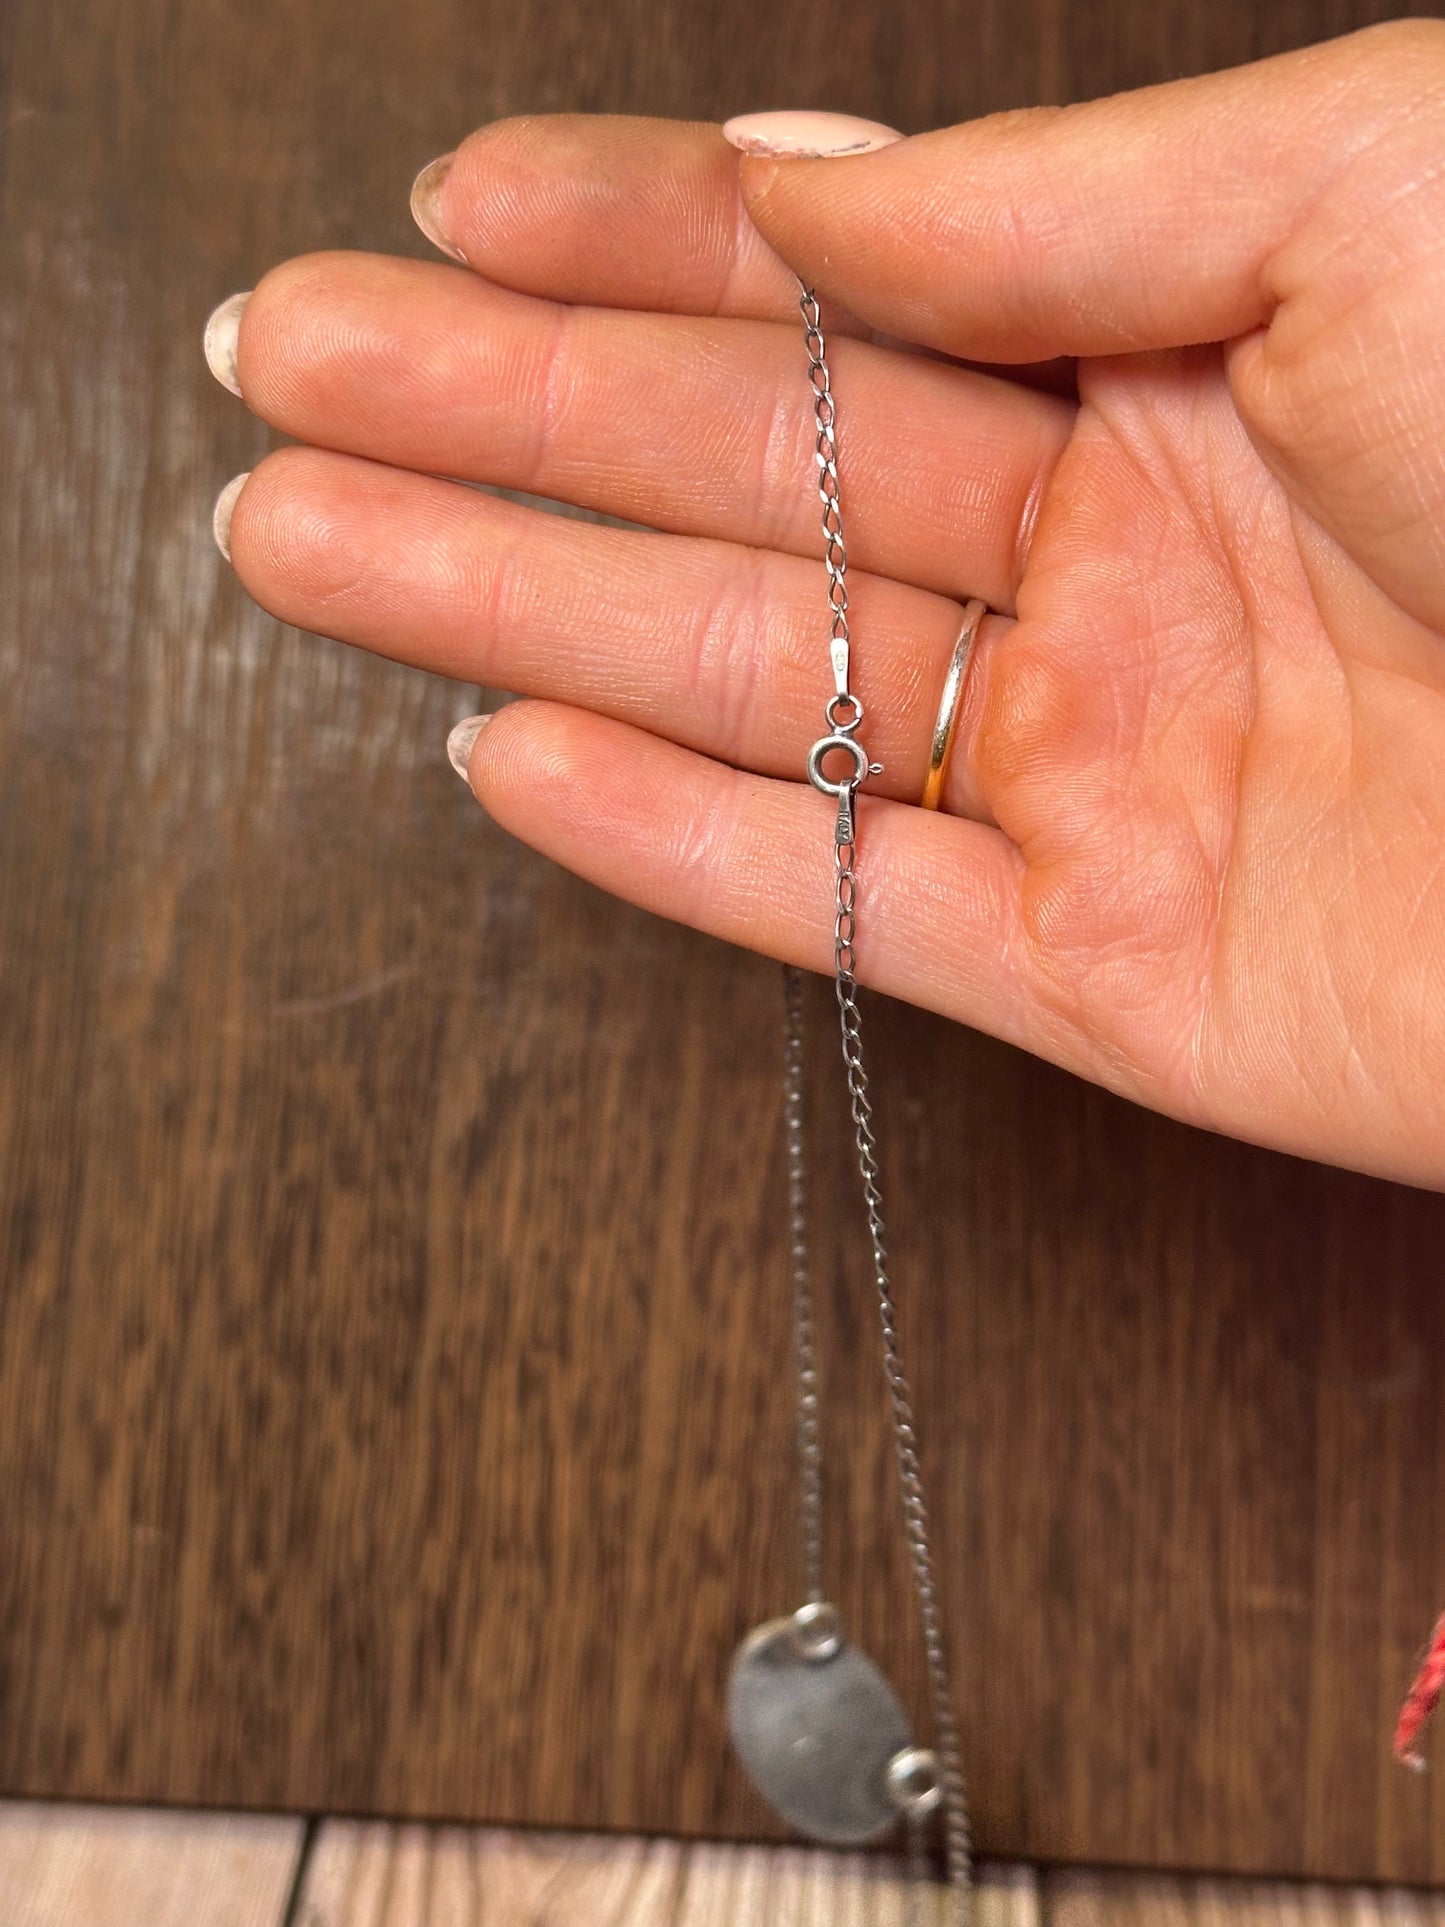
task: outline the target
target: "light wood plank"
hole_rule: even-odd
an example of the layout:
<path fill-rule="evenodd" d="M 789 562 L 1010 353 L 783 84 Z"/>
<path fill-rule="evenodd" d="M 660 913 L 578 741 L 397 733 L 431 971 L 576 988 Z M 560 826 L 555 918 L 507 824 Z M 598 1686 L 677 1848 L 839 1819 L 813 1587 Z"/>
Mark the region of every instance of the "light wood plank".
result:
<path fill-rule="evenodd" d="M 1063 1870 L 1046 1876 L 1043 1885 L 1043 1918 L 1049 1927 L 1445 1927 L 1445 1894 L 1402 1889 L 1382 1889 L 1228 1879 L 1190 1879 L 1142 1874 L 1103 1875 Z"/>
<path fill-rule="evenodd" d="M 0 1802 L 0 1927 L 281 1927 L 300 1857 L 304 1826 L 298 1819 L 95 1808 Z"/>
<path fill-rule="evenodd" d="M 895 1863 L 882 1856 L 830 1854 L 798 1847 L 734 1846 L 660 1839 L 335 1821 L 323 1824 L 305 1866 L 293 1927 L 906 1927 L 908 1890 Z M 299 1820 L 0 1802 L 0 1927 L 281 1927 L 302 1851 Z M 1042 1877 L 1025 1866 L 987 1866 L 981 1870 L 975 1927 L 1445 1927 L 1445 1893 L 1057 1870 Z M 945 1896 L 937 1890 L 931 1920 L 945 1927 Z"/>
<path fill-rule="evenodd" d="M 904 1927 L 908 1892 L 894 1863 L 877 1856 L 835 1855 L 802 1849 L 489 1830 L 441 1830 L 334 1821 L 322 1829 L 306 1877 L 296 1927 Z M 982 1868 L 975 1916 L 977 1927 L 1445 1927 L 1445 1894 L 1237 1880 L 1059 1871 L 1041 1878 L 1027 1866 Z M 943 1927 L 947 1907 L 939 1889 L 932 1917 Z"/>
<path fill-rule="evenodd" d="M 301 1927 L 532 1927 L 905 1927 L 907 1888 L 894 1863 L 878 1856 L 832 1854 L 801 1848 L 736 1846 L 663 1840 L 332 1822 L 323 1827 L 309 1862 L 296 1920 Z M 976 1911 L 977 1927 L 1041 1927 L 1036 1878 L 1029 1869 L 985 1870 Z M 940 1889 L 934 1915 L 941 1924 L 946 1914 Z"/>

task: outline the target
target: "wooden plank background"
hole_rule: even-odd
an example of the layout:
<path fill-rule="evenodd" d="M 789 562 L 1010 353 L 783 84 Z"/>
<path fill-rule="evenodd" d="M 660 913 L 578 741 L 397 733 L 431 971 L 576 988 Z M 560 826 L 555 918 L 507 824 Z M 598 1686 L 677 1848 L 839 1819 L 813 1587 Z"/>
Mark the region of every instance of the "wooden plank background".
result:
<path fill-rule="evenodd" d="M 776 988 L 773 968 L 610 903 L 489 830 L 443 761 L 444 732 L 476 695 L 281 629 L 246 603 L 209 540 L 211 498 L 268 440 L 203 369 L 198 335 L 210 305 L 288 253 L 334 244 L 424 252 L 405 214 L 412 172 L 478 122 L 516 109 L 617 109 L 691 115 L 822 102 L 916 128 L 1005 105 L 1067 99 L 1244 58 L 1402 10 L 1361 0 L 885 0 L 696 1 L 4 0 L 0 26 L 0 1780 L 4 1791 L 739 1835 L 768 1827 L 721 1743 L 721 1680 L 737 1634 L 795 1594 Z M 990 1854 L 1411 1880 L 1445 1877 L 1445 1792 L 1388 1762 L 1393 1703 L 1445 1585 L 1445 1421 L 1435 1383 L 1445 1344 L 1445 1203 L 1164 1125 L 1002 1047 L 898 1006 L 871 1017 L 896 1257 L 918 1379 L 982 1848 Z M 918 1695 L 920 1672 L 897 1537 L 869 1301 L 831 1049 L 817 1051 L 812 1086 L 837 1595 L 858 1632 Z"/>
<path fill-rule="evenodd" d="M 953 1915 L 941 1885 L 919 1894 L 890 1855 L 842 1853 L 803 1848 L 332 1820 L 305 1828 L 293 1820 L 0 1802 L 0 1917 L 7 1927 L 257 1927 L 781 1927 L 914 1927 L 913 1903 L 921 1900 L 926 1927 L 948 1927 Z M 974 1927 L 1445 1927 L 1445 1895 L 1417 1891 L 1035 1868 L 1022 1863 L 980 1866 L 974 1897 Z"/>

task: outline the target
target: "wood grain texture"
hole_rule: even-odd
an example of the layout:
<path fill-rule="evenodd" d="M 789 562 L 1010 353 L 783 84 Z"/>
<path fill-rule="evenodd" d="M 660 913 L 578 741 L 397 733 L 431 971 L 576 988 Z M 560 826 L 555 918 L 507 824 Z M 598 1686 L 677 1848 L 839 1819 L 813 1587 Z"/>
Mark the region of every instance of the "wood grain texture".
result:
<path fill-rule="evenodd" d="M 890 1859 L 805 1849 L 421 1827 L 332 1821 L 321 1828 L 298 1891 L 294 1927 L 774 1927 L 911 1927 L 908 1908 L 912 1890 Z M 1032 1869 L 984 1869 L 977 1892 L 976 1927 L 1040 1927 L 1038 1879 Z M 925 1920 L 944 1926 L 947 1913 L 943 1888 L 925 1893 Z"/>
<path fill-rule="evenodd" d="M 1048 1927 L 1387 1927 L 1440 1927 L 1445 1921 L 1445 1897 L 1423 1891 L 1214 1879 L 1189 1879 L 1127 1874 L 1098 1875 L 1062 1870 L 1045 1876 L 1041 1888 L 1041 1920 Z"/>
<path fill-rule="evenodd" d="M 700 115 L 815 101 L 917 127 L 1000 106 L 1081 96 L 1246 57 L 1401 10 L 1347 0 L 996 0 L 698 7 L 689 0 L 421 0 L 402 15 L 381 0 L 7 1 L 0 9 L 0 1772 L 5 1790 L 734 1836 L 769 1830 L 721 1743 L 721 1683 L 736 1636 L 795 1593 L 776 986 L 772 968 L 607 902 L 489 830 L 444 764 L 442 738 L 475 695 L 280 629 L 246 604 L 209 542 L 210 500 L 267 438 L 203 370 L 198 333 L 211 304 L 283 255 L 323 244 L 422 250 L 404 211 L 413 170 L 490 115 L 567 106 Z M 1008 1050 L 903 1008 L 871 1014 L 887 1179 L 983 1848 L 994 1855 L 1445 1880 L 1445 1790 L 1388 1762 L 1392 1704 L 1445 1587 L 1444 1201 L 1237 1147 L 1156 1121 Z M 832 1048 L 818 1047 L 812 1095 L 836 1594 L 855 1629 L 922 1701 Z"/>
<path fill-rule="evenodd" d="M 912 1927 L 909 1904 L 918 1897 L 890 1858 L 772 1847 L 346 1821 L 324 1822 L 302 1853 L 299 1822 L 233 1816 L 0 1805 L 0 1927 L 231 1927 L 782 1927 Z M 975 1891 L 975 1927 L 1442 1927 L 1445 1897 L 1416 1892 L 1061 1870 L 1045 1873 L 1024 1865 L 984 1865 Z M 924 1919 L 944 1927 L 950 1914 L 940 1887 L 924 1897 Z"/>
<path fill-rule="evenodd" d="M 887 1858 L 768 1847 L 335 1822 L 322 1827 L 298 1890 L 293 1927 L 781 1927 L 909 1927 L 915 1891 Z M 980 1868 L 974 1898 L 974 1927 L 1443 1927 L 1445 1896 L 1421 1891 L 1121 1873 L 1106 1874 L 987 1864 Z M 952 1917 L 945 1889 L 936 1886 L 924 1897 L 924 1921 L 946 1927 Z"/>
<path fill-rule="evenodd" d="M 95 1809 L 0 1802 L 0 1927 L 199 1927 L 282 1927 L 300 1861 L 304 1823 L 296 1819 Z"/>

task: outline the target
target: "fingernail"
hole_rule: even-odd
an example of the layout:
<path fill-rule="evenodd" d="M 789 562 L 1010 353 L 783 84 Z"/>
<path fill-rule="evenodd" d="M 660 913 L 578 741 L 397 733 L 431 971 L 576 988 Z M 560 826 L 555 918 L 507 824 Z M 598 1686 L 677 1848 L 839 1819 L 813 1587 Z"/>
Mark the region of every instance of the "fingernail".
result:
<path fill-rule="evenodd" d="M 484 727 L 491 719 L 490 715 L 484 714 L 465 718 L 453 727 L 447 739 L 447 753 L 452 766 L 470 788 L 469 765 L 472 751 L 478 737 Z"/>
<path fill-rule="evenodd" d="M 231 561 L 230 530 L 235 503 L 249 475 L 248 471 L 235 477 L 225 485 L 217 498 L 213 512 L 213 533 L 218 547 L 227 561 Z"/>
<path fill-rule="evenodd" d="M 242 313 L 250 297 L 250 290 L 230 296 L 215 309 L 207 320 L 204 333 L 204 353 L 211 372 L 230 392 L 239 397 L 242 393 L 237 376 L 236 359 L 239 328 Z"/>
<path fill-rule="evenodd" d="M 466 265 L 466 256 L 451 239 L 443 226 L 440 207 L 441 194 L 455 159 L 455 152 L 449 152 L 427 164 L 416 177 L 411 190 L 410 205 L 414 220 L 424 235 L 443 253 L 456 262 Z"/>
<path fill-rule="evenodd" d="M 876 122 L 838 114 L 808 111 L 779 111 L 736 116 L 725 123 L 722 130 L 726 139 L 744 154 L 814 158 L 842 156 L 875 151 L 905 138 L 899 131 Z"/>

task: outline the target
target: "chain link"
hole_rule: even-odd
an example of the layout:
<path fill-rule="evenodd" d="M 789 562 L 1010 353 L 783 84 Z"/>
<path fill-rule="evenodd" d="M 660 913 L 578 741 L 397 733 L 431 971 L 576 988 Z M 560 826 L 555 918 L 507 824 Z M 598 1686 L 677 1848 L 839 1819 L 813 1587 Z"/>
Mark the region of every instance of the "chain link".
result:
<path fill-rule="evenodd" d="M 848 600 L 837 465 L 836 412 L 816 297 L 805 287 L 799 296 L 813 397 L 836 693 L 825 711 L 833 744 L 856 751 L 854 776 L 835 786 L 822 778 L 818 744 L 808 770 L 816 785 L 840 797 L 835 842 L 834 974 L 841 1044 L 872 1256 L 904 1527 L 918 1607 L 928 1680 L 947 1872 L 958 1927 L 966 1927 L 971 1917 L 971 1847 L 965 1783 L 938 1594 L 911 1392 L 902 1361 L 897 1307 L 888 1264 L 878 1159 L 855 973 L 857 881 L 853 794 L 871 766 L 853 738 L 863 716 L 862 706 L 848 688 Z M 799 1378 L 798 1430 L 803 1489 L 804 1549 L 810 1584 L 822 1582 L 821 1467 L 817 1419 L 817 1384 L 808 1271 L 802 1165 L 802 1004 L 797 972 L 787 972 L 787 1104 L 795 1331 Z M 913 1855 L 921 1852 L 921 1832 L 911 1827 Z M 913 1917 L 921 1918 L 922 1892 L 914 1894 Z M 847 700 L 849 720 L 841 720 L 836 706 Z"/>
<path fill-rule="evenodd" d="M 847 557 L 842 527 L 835 433 L 835 408 L 818 305 L 812 290 L 802 288 L 800 301 L 815 413 L 815 453 L 825 546 L 831 650 L 836 692 L 841 696 L 847 693 L 850 643 L 848 591 L 846 581 Z"/>
<path fill-rule="evenodd" d="M 804 289 L 799 302 L 805 325 L 805 341 L 814 396 L 819 496 L 821 501 L 832 637 L 845 642 L 849 639 L 848 594 L 846 583 L 847 557 L 842 528 L 836 443 L 834 436 L 835 410 L 818 305 L 812 291 Z"/>
<path fill-rule="evenodd" d="M 796 1429 L 800 1474 L 801 1543 L 805 1597 L 810 1604 L 825 1601 L 821 1440 L 819 1426 L 820 1409 L 808 1243 L 804 1085 L 803 982 L 796 967 L 784 966 L 785 1029 L 784 1042 L 785 1135 L 787 1147 L 794 1345 L 797 1377 Z"/>
<path fill-rule="evenodd" d="M 922 1815 L 909 1814 L 905 1822 L 906 1835 L 904 1860 L 909 1884 L 906 1899 L 906 1927 L 929 1927 L 930 1916 L 935 1911 L 930 1904 L 933 1898 L 926 1820 Z"/>
<path fill-rule="evenodd" d="M 895 1444 L 903 1516 L 924 1645 L 942 1804 L 945 1854 L 949 1882 L 959 1896 L 958 1918 L 965 1921 L 971 1876 L 971 1846 L 965 1784 L 934 1565 L 911 1394 L 902 1359 L 897 1307 L 889 1270 L 873 1114 L 864 1058 L 854 959 L 856 881 L 854 844 L 836 844 L 835 983 L 846 1077 L 873 1262 L 884 1351 L 884 1366 Z"/>

